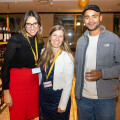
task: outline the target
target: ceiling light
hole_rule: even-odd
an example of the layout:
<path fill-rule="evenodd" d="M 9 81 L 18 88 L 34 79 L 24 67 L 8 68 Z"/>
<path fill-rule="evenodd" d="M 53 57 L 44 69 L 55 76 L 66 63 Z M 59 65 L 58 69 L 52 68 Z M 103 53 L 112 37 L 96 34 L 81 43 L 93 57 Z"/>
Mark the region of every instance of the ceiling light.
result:
<path fill-rule="evenodd" d="M 75 25 L 80 26 L 80 22 L 76 22 L 78 23 Z"/>
<path fill-rule="evenodd" d="M 53 5 L 53 0 L 33 0 L 34 3 L 38 5 L 45 5 L 50 4 L 48 5 Z"/>
<path fill-rule="evenodd" d="M 71 34 L 70 32 L 66 35 L 71 36 L 72 36 L 72 32 Z"/>
<path fill-rule="evenodd" d="M 53 0 L 49 0 L 49 4 L 52 5 L 53 5 Z"/>

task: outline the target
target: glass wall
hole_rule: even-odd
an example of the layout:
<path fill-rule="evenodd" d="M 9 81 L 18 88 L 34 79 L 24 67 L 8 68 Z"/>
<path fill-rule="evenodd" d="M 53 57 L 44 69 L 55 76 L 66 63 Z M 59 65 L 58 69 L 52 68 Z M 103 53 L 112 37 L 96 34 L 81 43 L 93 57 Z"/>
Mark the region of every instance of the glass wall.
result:
<path fill-rule="evenodd" d="M 12 32 L 18 32 L 20 28 L 20 23 L 23 15 L 21 14 L 16 15 L 18 14 L 12 14 L 10 15 L 0 15 L 0 29 Z M 9 30 L 6 29 L 9 28 Z"/>
<path fill-rule="evenodd" d="M 18 15 L 20 14 L 16 15 L 17 14 L 13 15 L 12 14 L 10 15 L 0 15 L 0 41 L 2 42 L 6 42 L 11 36 L 12 35 L 18 33 L 20 29 L 20 23 L 23 15 Z"/>
<path fill-rule="evenodd" d="M 74 31 L 74 18 L 75 20 L 74 15 L 55 15 L 54 21 L 55 20 L 54 24 L 57 25 L 58 25 L 58 24 L 63 26 L 64 27 L 66 31 L 67 37 L 69 44 L 69 46 L 70 44 L 72 48 L 74 45 L 74 34 L 75 36 Z"/>
<path fill-rule="evenodd" d="M 76 16 L 76 21 L 75 26 L 76 24 L 75 28 L 76 26 L 76 40 L 78 40 L 80 36 L 82 36 L 86 29 L 85 25 L 83 21 L 82 15 L 76 15 L 75 18 Z"/>
<path fill-rule="evenodd" d="M 115 14 L 114 17 L 114 27 L 113 32 L 119 36 L 120 38 L 120 14 Z"/>
<path fill-rule="evenodd" d="M 63 26 L 65 29 L 67 34 L 67 38 L 70 46 L 71 46 L 72 49 L 75 49 L 76 43 L 79 37 L 82 36 L 83 33 L 85 28 L 84 25 L 82 15 L 78 14 L 80 15 L 75 14 L 65 15 L 61 15 L 57 14 L 59 15 L 55 15 L 54 21 L 54 25 L 58 25 L 58 24 Z"/>

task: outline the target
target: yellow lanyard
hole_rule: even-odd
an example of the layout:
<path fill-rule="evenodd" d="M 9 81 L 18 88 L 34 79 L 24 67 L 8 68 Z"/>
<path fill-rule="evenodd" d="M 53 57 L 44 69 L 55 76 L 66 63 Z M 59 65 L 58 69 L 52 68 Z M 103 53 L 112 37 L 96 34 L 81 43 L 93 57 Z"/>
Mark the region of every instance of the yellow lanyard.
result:
<path fill-rule="evenodd" d="M 36 65 L 37 65 L 38 57 L 38 51 L 37 40 L 35 36 L 35 43 L 36 55 L 35 52 L 32 47 L 30 41 L 28 37 L 27 39 L 29 43 L 34 56 L 35 64 Z"/>
<path fill-rule="evenodd" d="M 46 77 L 47 80 L 48 78 L 51 73 L 53 67 L 57 58 L 58 57 L 62 50 L 60 49 L 57 54 L 50 68 L 47 76 Z M 46 64 L 45 66 L 45 73 L 46 71 Z"/>

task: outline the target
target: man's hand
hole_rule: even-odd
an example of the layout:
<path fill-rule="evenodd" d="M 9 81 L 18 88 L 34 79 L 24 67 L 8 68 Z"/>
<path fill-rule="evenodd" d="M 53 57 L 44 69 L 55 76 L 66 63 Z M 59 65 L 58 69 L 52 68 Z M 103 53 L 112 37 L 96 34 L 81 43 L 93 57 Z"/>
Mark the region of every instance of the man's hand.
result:
<path fill-rule="evenodd" d="M 102 78 L 102 71 L 100 70 L 91 70 L 90 72 L 86 72 L 85 75 L 85 79 L 88 81 L 92 81 L 90 82 L 95 81 L 96 81 Z"/>

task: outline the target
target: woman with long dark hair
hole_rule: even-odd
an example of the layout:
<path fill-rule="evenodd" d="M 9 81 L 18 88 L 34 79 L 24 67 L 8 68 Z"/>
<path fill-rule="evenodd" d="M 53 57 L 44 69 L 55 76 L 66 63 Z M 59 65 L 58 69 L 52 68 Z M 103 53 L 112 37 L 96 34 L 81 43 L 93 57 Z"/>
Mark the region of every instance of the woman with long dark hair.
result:
<path fill-rule="evenodd" d="M 42 29 L 41 20 L 36 11 L 31 10 L 27 12 L 26 12 L 23 18 L 21 28 L 21 33 L 19 34 L 13 35 L 9 40 L 6 49 L 4 57 L 4 60 L 2 68 L 2 79 L 4 94 L 4 102 L 9 106 L 10 116 L 10 120 L 27 120 L 32 119 L 39 116 L 39 109 L 38 105 L 39 101 L 39 85 L 38 74 L 39 70 L 36 68 L 38 61 L 40 57 L 41 50 L 43 47 L 43 43 L 41 38 L 42 36 Z"/>

